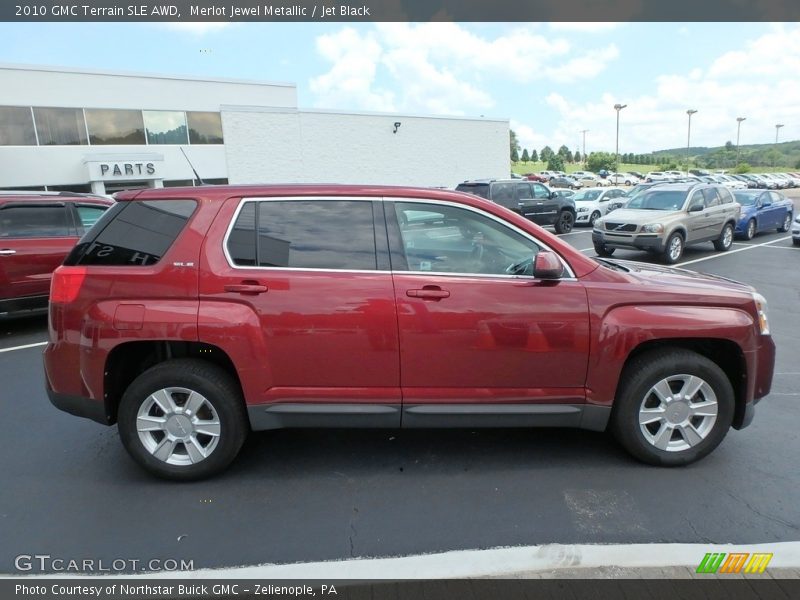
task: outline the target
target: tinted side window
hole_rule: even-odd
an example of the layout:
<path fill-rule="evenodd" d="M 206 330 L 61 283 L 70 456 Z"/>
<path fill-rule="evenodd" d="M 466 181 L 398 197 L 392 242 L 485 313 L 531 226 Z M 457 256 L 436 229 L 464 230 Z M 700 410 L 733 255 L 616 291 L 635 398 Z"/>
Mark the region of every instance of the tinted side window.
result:
<path fill-rule="evenodd" d="M 726 204 L 735 202 L 734 196 L 730 190 L 726 188 L 718 189 L 718 193 L 720 197 L 721 203 Z"/>
<path fill-rule="evenodd" d="M 65 237 L 76 234 L 69 229 L 67 207 L 63 205 L 31 205 L 29 206 L 9 206 L 0 210 L 0 238 L 24 238 Z"/>
<path fill-rule="evenodd" d="M 264 201 L 258 203 L 256 216 L 257 228 L 257 262 L 259 266 L 270 267 L 363 270 L 376 270 L 377 264 L 372 201 L 309 200 L 305 201 Z"/>
<path fill-rule="evenodd" d="M 233 227 L 229 235 L 226 245 L 231 260 L 235 265 L 244 266 L 256 266 L 256 237 L 255 232 L 256 210 L 256 202 L 249 202 L 244 204 L 237 217 Z"/>
<path fill-rule="evenodd" d="M 532 198 L 530 185 L 526 183 L 517 184 L 517 194 L 519 200 L 530 199 Z"/>
<path fill-rule="evenodd" d="M 720 204 L 719 196 L 716 188 L 707 188 L 702 190 L 705 201 L 705 208 L 716 206 Z"/>
<path fill-rule="evenodd" d="M 107 211 L 83 237 L 67 258 L 65 265 L 80 265 L 146 266 L 157 263 L 170 247 L 183 229 L 196 207 L 195 200 L 156 200 L 152 201 L 132 201 L 120 202 Z"/>
<path fill-rule="evenodd" d="M 769 201 L 773 204 L 782 200 L 783 198 L 780 193 L 773 192 L 769 192 L 770 197 Z"/>
<path fill-rule="evenodd" d="M 491 188 L 492 200 L 499 205 L 509 208 L 516 206 L 514 195 L 514 183 L 494 183 Z"/>

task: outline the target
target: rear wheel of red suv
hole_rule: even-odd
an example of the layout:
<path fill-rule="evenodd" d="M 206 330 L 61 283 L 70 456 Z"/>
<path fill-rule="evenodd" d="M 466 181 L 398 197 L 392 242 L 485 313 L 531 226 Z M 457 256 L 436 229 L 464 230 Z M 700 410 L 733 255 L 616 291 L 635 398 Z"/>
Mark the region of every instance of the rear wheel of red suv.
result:
<path fill-rule="evenodd" d="M 625 368 L 612 413 L 611 430 L 617 439 L 633 456 L 646 463 L 662 466 L 677 466 L 689 464 L 707 455 L 722 441 L 731 425 L 734 412 L 734 393 L 730 382 L 720 367 L 707 358 L 694 352 L 676 348 L 651 351 L 633 359 Z"/>
<path fill-rule="evenodd" d="M 237 455 L 248 433 L 248 423 L 238 386 L 224 370 L 207 362 L 190 359 L 177 359 L 161 363 L 145 371 L 134 380 L 123 395 L 118 411 L 118 428 L 123 445 L 135 461 L 151 473 L 164 478 L 176 480 L 195 480 L 211 476 L 225 469 Z"/>

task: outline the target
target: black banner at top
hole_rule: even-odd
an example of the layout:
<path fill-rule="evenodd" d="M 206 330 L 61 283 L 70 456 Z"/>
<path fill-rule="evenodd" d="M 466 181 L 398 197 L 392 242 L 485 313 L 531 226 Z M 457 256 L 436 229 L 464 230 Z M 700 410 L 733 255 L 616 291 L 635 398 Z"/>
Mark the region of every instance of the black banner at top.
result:
<path fill-rule="evenodd" d="M 300 0 L 281 2 L 266 0 L 86 0 L 75 2 L 67 0 L 4 0 L 0 5 L 0 21 L 57 22 L 190 22 L 213 21 L 262 22 L 321 22 L 330 21 L 371 22 L 401 21 L 516 22 L 575 22 L 640 21 L 645 22 L 796 21 L 800 20 L 800 3 L 795 0 L 490 0 Z"/>

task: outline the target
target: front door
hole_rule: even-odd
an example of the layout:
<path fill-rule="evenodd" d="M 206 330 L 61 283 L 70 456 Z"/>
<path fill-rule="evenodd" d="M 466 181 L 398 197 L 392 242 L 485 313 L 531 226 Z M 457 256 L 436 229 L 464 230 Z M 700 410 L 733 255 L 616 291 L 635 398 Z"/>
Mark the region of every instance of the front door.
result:
<path fill-rule="evenodd" d="M 399 323 L 401 377 L 405 426 L 407 420 L 449 406 L 456 412 L 465 406 L 532 405 L 566 405 L 583 403 L 589 344 L 589 318 L 586 292 L 579 282 L 568 279 L 548 283 L 532 277 L 532 258 L 542 247 L 524 233 L 479 210 L 444 203 L 412 200 L 387 203 L 386 210 L 392 248 L 392 264 Z M 410 218 L 418 214 L 428 214 L 426 221 Z"/>

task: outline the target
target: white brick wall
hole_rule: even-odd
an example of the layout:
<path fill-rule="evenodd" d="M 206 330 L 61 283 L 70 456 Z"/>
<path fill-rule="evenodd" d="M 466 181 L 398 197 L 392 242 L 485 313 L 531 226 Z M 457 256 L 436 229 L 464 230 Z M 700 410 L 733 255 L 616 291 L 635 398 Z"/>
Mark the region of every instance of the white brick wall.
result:
<path fill-rule="evenodd" d="M 233 183 L 305 182 L 312 183 L 354 183 L 452 187 L 466 179 L 489 177 L 509 177 L 508 147 L 509 123 L 503 120 L 448 118 L 368 114 L 347 114 L 318 111 L 285 111 L 246 107 L 222 106 L 222 117 L 229 181 Z M 402 124 L 393 134 L 395 121 Z"/>

